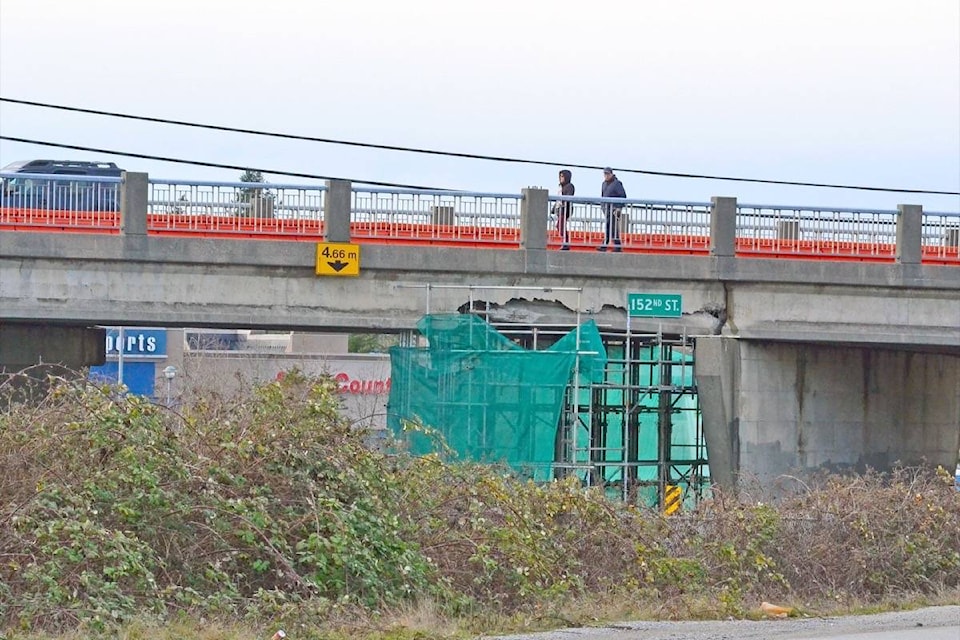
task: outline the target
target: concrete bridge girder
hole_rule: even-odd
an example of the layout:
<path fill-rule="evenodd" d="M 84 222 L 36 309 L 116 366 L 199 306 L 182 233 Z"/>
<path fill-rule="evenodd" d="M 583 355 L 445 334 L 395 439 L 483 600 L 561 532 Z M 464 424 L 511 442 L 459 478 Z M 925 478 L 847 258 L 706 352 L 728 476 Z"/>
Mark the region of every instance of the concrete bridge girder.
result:
<path fill-rule="evenodd" d="M 590 313 L 617 316 L 630 292 L 680 293 L 685 316 L 703 312 L 725 322 L 722 334 L 747 338 L 893 345 L 911 342 L 960 351 L 960 276 L 956 268 L 838 263 L 829 265 L 796 261 L 617 254 L 590 255 L 585 252 L 468 250 L 434 247 L 417 248 L 362 246 L 360 276 L 347 278 L 318 277 L 314 274 L 315 246 L 310 243 L 194 240 L 177 238 L 79 236 L 74 234 L 0 234 L 0 319 L 79 324 L 159 324 L 168 326 L 275 327 L 315 331 L 360 329 L 409 330 L 425 311 L 454 311 L 474 298 L 505 306 L 517 292 L 481 290 L 483 286 L 508 287 L 582 288 L 582 295 L 561 291 L 524 294 L 527 301 L 541 300 Z M 478 289 L 424 289 L 426 285 L 474 285 Z"/>

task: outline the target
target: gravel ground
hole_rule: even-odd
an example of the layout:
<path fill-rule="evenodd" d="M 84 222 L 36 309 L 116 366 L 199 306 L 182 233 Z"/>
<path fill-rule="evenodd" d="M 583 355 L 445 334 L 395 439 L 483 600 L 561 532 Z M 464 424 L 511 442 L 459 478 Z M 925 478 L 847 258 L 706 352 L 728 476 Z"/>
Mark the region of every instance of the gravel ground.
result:
<path fill-rule="evenodd" d="M 960 606 L 943 606 L 908 611 L 856 616 L 794 618 L 756 621 L 744 620 L 662 622 L 643 621 L 619 623 L 596 628 L 577 628 L 523 635 L 499 636 L 497 640 L 765 640 L 774 638 L 788 640 L 826 640 L 862 634 L 877 633 L 884 638 L 898 636 L 895 632 L 900 631 L 908 638 L 960 638 Z"/>

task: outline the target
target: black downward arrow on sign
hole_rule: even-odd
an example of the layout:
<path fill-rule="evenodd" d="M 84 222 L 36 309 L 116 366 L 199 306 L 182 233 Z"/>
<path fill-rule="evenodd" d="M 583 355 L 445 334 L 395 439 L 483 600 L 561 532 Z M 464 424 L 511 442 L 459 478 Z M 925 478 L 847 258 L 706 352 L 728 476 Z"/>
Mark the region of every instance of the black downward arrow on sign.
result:
<path fill-rule="evenodd" d="M 338 272 L 345 268 L 345 267 L 349 266 L 349 263 L 338 260 L 334 262 L 330 262 L 326 263 L 335 271 Z"/>

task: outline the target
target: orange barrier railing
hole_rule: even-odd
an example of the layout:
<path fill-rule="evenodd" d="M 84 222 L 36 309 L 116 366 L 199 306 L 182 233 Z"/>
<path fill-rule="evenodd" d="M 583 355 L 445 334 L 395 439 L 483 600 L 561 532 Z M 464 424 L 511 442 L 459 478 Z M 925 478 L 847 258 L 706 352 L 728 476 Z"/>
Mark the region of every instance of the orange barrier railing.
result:
<path fill-rule="evenodd" d="M 324 242 L 325 226 L 322 220 L 297 220 L 268 218 L 204 217 L 195 219 L 151 213 L 148 217 L 148 233 L 155 236 Z M 892 263 L 896 260 L 896 246 L 891 244 L 773 239 L 737 238 L 736 257 Z M 363 244 L 460 247 L 482 249 L 520 249 L 520 229 L 495 227 L 423 224 L 407 224 L 390 230 L 390 237 L 354 237 L 353 242 Z M 0 210 L 0 229 L 11 231 L 120 234 L 120 213 L 113 212 L 58 211 L 5 208 Z M 710 251 L 708 236 L 656 234 L 622 234 L 624 253 L 687 255 L 707 256 Z M 925 244 L 922 248 L 922 264 L 960 266 L 960 247 Z M 602 242 L 603 234 L 584 231 L 571 231 L 570 243 L 572 250 L 591 250 Z M 560 239 L 554 230 L 548 234 L 548 250 L 560 249 Z M 351 223 L 351 230 L 363 234 L 370 231 L 363 223 Z"/>
<path fill-rule="evenodd" d="M 461 247 L 484 249 L 496 248 L 503 249 L 520 249 L 520 236 L 519 229 L 498 227 L 407 223 L 393 227 L 379 235 L 370 233 L 368 223 L 354 222 L 350 224 L 352 241 L 361 244 L 376 244 L 387 245 L 396 244 Z"/>
<path fill-rule="evenodd" d="M 864 243 L 815 240 L 737 238 L 736 256 L 743 257 L 789 259 L 815 259 L 866 262 L 895 262 L 896 248 L 893 244 Z"/>
<path fill-rule="evenodd" d="M 954 266 L 960 266 L 960 247 L 938 246 L 925 246 L 922 247 L 923 254 L 922 259 L 922 264 L 934 264 Z"/>
<path fill-rule="evenodd" d="M 0 228 L 6 231 L 72 232 L 120 234 L 120 219 L 118 211 L 52 211 L 44 209 L 12 208 L 1 208 L 0 213 Z"/>
<path fill-rule="evenodd" d="M 148 214 L 148 234 L 169 237 L 198 237 L 233 239 L 279 240 L 317 242 L 324 241 L 325 227 L 323 220 L 307 219 L 286 219 L 247 217 L 215 217 L 205 216 L 193 218 L 186 216 L 172 216 L 164 214 Z"/>

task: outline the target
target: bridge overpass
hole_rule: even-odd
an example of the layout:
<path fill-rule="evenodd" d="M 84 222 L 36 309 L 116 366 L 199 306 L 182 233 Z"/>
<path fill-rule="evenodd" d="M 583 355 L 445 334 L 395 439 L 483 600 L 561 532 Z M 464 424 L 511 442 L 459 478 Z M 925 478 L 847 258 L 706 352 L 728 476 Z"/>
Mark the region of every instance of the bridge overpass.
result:
<path fill-rule="evenodd" d="M 896 461 L 954 466 L 960 446 L 960 265 L 952 229 L 960 216 L 926 213 L 909 204 L 888 212 L 823 211 L 738 204 L 734 198 L 714 198 L 710 204 L 628 201 L 623 254 L 595 253 L 591 214 L 606 203 L 596 199 L 575 199 L 573 251 L 556 251 L 558 239 L 548 225 L 551 196 L 537 188 L 519 194 L 423 195 L 366 191 L 333 181 L 318 190 L 317 216 L 282 216 L 277 201 L 246 216 L 190 213 L 191 199 L 167 198 L 158 206 L 158 187 L 143 174 L 127 174 L 119 185 L 119 213 L 8 212 L 0 215 L 0 362 L 9 367 L 60 359 L 77 366 L 103 356 L 98 325 L 265 328 L 329 332 L 410 331 L 424 313 L 483 307 L 493 319 L 527 325 L 568 325 L 592 317 L 603 327 L 691 336 L 696 346 L 696 378 L 713 479 L 731 487 L 752 476 L 765 481 L 787 472 L 859 465 L 887 468 Z M 635 292 L 680 294 L 683 314 L 676 318 L 628 318 L 626 296 Z M 358 276 L 317 275 L 317 242 L 355 244 Z M 396 206 L 392 212 L 378 205 L 385 193 L 394 204 L 421 197 L 418 207 Z M 460 219 L 466 202 L 476 202 L 470 223 Z M 804 235 L 812 220 L 819 223 L 818 237 Z M 506 219 L 491 225 L 480 217 Z"/>

